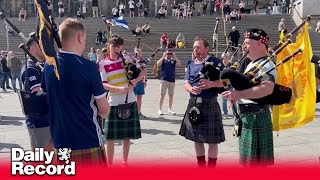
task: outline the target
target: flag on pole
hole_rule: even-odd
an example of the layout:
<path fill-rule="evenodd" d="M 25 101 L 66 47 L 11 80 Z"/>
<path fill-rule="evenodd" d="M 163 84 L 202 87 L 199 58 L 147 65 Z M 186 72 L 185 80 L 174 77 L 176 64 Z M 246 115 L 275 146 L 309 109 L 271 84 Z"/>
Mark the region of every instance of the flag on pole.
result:
<path fill-rule="evenodd" d="M 127 21 L 121 16 L 122 17 L 114 18 L 105 18 L 105 22 L 108 24 L 112 25 L 113 26 L 117 26 L 127 29 L 129 29 Z"/>
<path fill-rule="evenodd" d="M 314 119 L 315 110 L 316 94 L 316 90 L 315 69 L 314 64 L 310 63 L 310 61 L 313 55 L 310 41 L 309 32 L 309 25 L 307 22 L 301 29 L 301 31 L 296 38 L 296 42 L 287 46 L 284 50 L 277 55 L 277 64 L 283 59 L 294 52 L 299 48 L 301 48 L 302 52 L 286 63 L 278 67 L 277 72 L 277 76 L 276 83 L 292 88 L 293 92 L 292 98 L 290 103 L 278 106 L 273 106 L 273 110 L 272 114 L 273 120 L 273 130 L 276 131 L 282 130 L 290 128 L 296 128 L 310 122 Z"/>
<path fill-rule="evenodd" d="M 42 0 L 34 0 L 34 2 L 36 9 L 38 21 L 38 25 L 37 26 L 39 41 L 39 45 L 45 57 L 45 61 L 50 65 L 54 65 L 55 73 L 57 78 L 60 79 L 57 66 L 56 55 L 57 54 L 55 50 L 53 38 L 52 34 L 53 30 L 52 25 L 51 26 L 49 15 L 50 15 L 46 2 Z"/>

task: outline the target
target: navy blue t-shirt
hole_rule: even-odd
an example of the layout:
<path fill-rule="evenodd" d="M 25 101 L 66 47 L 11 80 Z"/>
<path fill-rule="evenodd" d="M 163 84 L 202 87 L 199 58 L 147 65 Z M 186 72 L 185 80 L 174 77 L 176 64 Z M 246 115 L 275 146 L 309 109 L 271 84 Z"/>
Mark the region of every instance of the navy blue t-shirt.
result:
<path fill-rule="evenodd" d="M 34 88 L 42 86 L 41 85 L 42 77 L 43 77 L 42 74 L 40 67 L 37 66 L 35 62 L 30 59 L 27 62 L 28 70 L 27 72 L 29 80 L 30 90 L 31 92 Z M 48 127 L 49 125 L 49 120 L 48 115 L 36 115 L 38 116 L 30 115 L 26 115 L 26 122 L 27 128 L 39 128 Z M 23 84 L 24 85 L 25 85 L 26 79 L 26 66 L 24 65 L 21 70 L 21 80 Z"/>
<path fill-rule="evenodd" d="M 67 52 L 60 52 L 57 57 L 58 71 L 60 76 L 60 80 L 58 80 L 55 74 L 53 66 L 46 64 L 44 71 L 45 86 L 49 101 L 50 126 L 52 137 L 52 141 L 55 148 L 71 148 L 72 150 L 87 149 L 102 146 L 103 144 L 101 129 L 98 123 L 97 116 L 98 114 L 96 105 L 94 104 L 95 100 L 107 96 L 103 86 L 97 65 L 95 63 L 77 55 Z"/>
<path fill-rule="evenodd" d="M 189 81 L 187 82 L 191 84 L 191 86 L 198 86 L 200 81 L 201 80 L 193 81 L 198 78 L 198 75 L 202 68 L 204 64 L 196 64 L 195 62 L 191 62 L 188 66 L 185 78 L 185 81 Z M 199 96 L 200 97 L 211 97 L 216 96 L 224 90 L 223 88 L 209 88 L 211 89 L 202 90 Z M 212 57 L 210 57 L 205 61 L 208 62 L 213 62 L 214 66 L 220 71 L 221 71 L 222 64 L 220 59 Z M 194 95 L 190 93 L 190 96 L 196 96 Z"/>
<path fill-rule="evenodd" d="M 171 60 L 164 59 L 166 60 L 163 60 L 161 67 L 161 78 L 159 79 L 164 80 L 170 82 L 175 82 L 175 73 L 176 61 L 173 59 L 169 59 Z"/>

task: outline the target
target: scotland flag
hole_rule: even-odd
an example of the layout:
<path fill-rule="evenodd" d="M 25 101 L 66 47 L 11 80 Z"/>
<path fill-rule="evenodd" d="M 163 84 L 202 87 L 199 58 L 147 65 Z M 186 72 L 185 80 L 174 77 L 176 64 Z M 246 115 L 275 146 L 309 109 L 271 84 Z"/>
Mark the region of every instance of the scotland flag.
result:
<path fill-rule="evenodd" d="M 117 26 L 122 27 L 126 29 L 129 29 L 127 21 L 121 16 L 122 17 L 116 18 L 111 18 L 113 19 L 109 18 L 105 18 L 105 17 L 103 18 L 107 24 L 111 24 L 113 26 Z"/>

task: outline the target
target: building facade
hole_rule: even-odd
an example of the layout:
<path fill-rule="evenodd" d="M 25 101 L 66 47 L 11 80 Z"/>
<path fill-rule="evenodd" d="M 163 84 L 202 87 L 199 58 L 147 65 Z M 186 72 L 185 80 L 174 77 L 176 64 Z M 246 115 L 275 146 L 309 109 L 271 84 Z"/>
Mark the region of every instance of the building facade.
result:
<path fill-rule="evenodd" d="M 4 12 L 7 17 L 18 17 L 19 12 L 21 8 L 25 8 L 28 12 L 28 16 L 34 16 L 34 5 L 33 0 L 0 0 L 0 10 Z M 91 1 L 93 0 L 63 0 L 65 9 L 65 15 L 70 17 L 74 17 L 79 8 L 85 3 L 87 8 L 87 13 L 89 16 L 92 14 Z M 111 11 L 114 6 L 122 2 L 126 5 L 127 12 L 129 11 L 128 6 L 128 0 L 99 0 L 99 7 L 101 14 L 107 16 L 111 15 Z M 162 2 L 165 1 L 167 2 L 169 6 L 172 4 L 173 0 L 141 0 L 147 8 L 148 7 L 150 16 L 154 16 L 158 10 Z M 58 5 L 59 0 L 49 0 L 53 5 L 53 15 L 56 16 L 58 15 Z M 244 3 L 248 6 L 252 6 L 256 0 L 244 0 Z M 190 2 L 197 4 L 196 7 L 199 8 L 202 0 L 189 0 Z M 229 0 L 231 4 L 237 6 L 240 0 Z M 188 0 L 175 0 L 179 3 L 187 2 Z M 265 2 L 269 0 L 257 0 L 260 2 Z M 135 0 L 133 1 L 137 2 L 140 0 Z M 168 11 L 170 16 L 171 11 Z"/>

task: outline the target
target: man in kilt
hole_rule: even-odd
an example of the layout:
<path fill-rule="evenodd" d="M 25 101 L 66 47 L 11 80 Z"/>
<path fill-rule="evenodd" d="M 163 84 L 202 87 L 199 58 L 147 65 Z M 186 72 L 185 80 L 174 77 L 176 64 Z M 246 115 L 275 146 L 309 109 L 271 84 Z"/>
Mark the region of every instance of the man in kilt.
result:
<path fill-rule="evenodd" d="M 228 99 L 229 101 L 234 102 L 238 101 L 242 125 L 239 141 L 240 163 L 247 166 L 248 165 L 260 166 L 273 165 L 274 161 L 273 136 L 271 114 L 269 109 L 269 105 L 263 104 L 259 104 L 248 99 L 256 99 L 267 96 L 272 93 L 275 84 L 274 82 L 276 78 L 276 71 L 274 70 L 269 73 L 267 77 L 263 78 L 260 84 L 249 89 L 238 91 L 234 90 L 230 91 L 226 91 L 222 93 L 223 97 Z M 248 58 L 253 61 L 247 65 L 245 72 L 246 72 L 257 64 L 261 64 L 267 57 L 267 53 L 269 37 L 263 30 L 257 29 L 249 29 L 244 34 L 244 51 L 248 51 Z M 275 65 L 270 60 L 257 74 L 256 76 L 270 69 Z"/>
<path fill-rule="evenodd" d="M 107 150 L 108 164 L 112 165 L 113 161 L 114 149 L 114 140 L 122 140 L 123 152 L 123 160 L 122 165 L 126 168 L 129 153 L 130 145 L 130 139 L 137 139 L 141 138 L 141 131 L 137 106 L 136 99 L 133 89 L 135 87 L 136 83 L 142 81 L 146 74 L 146 69 L 142 70 L 137 78 L 129 81 L 127 76 L 127 72 L 123 63 L 126 60 L 132 61 L 129 56 L 125 55 L 123 57 L 119 57 L 123 46 L 124 41 L 120 36 L 116 35 L 112 35 L 109 40 L 107 45 L 110 50 L 110 54 L 107 58 L 102 60 L 99 64 L 100 68 L 100 73 L 103 83 L 104 88 L 109 91 L 108 98 L 109 103 L 111 107 L 110 113 L 105 125 L 105 132 L 104 137 L 107 141 Z M 123 104 L 127 104 L 130 109 L 126 118 L 121 117 L 121 107 L 126 106 Z"/>
<path fill-rule="evenodd" d="M 206 62 L 212 63 L 217 68 L 221 67 L 221 60 L 208 55 L 209 47 L 209 43 L 204 39 L 197 37 L 194 42 L 193 49 L 195 60 L 188 65 L 185 78 L 185 89 L 190 93 L 190 97 L 188 106 L 181 126 L 179 134 L 189 140 L 194 141 L 195 150 L 197 158 L 198 167 L 205 167 L 206 163 L 204 143 L 209 143 L 208 154 L 208 167 L 215 167 L 216 165 L 218 150 L 218 144 L 225 141 L 225 137 L 222 120 L 221 110 L 217 99 L 218 93 L 220 93 L 224 90 L 221 88 L 217 88 L 217 86 L 222 87 L 222 84 L 219 80 L 211 81 L 204 79 L 199 80 L 199 73 Z M 196 105 L 200 109 L 201 121 L 196 123 L 190 120 L 189 110 Z"/>
<path fill-rule="evenodd" d="M 97 65 L 93 62 L 82 57 L 85 49 L 86 39 L 86 35 L 84 27 L 82 23 L 75 19 L 67 18 L 59 27 L 59 34 L 62 45 L 62 49 L 57 56 L 57 63 L 60 79 L 56 78 L 54 66 L 46 64 L 44 68 L 44 82 L 42 86 L 46 91 L 48 98 L 50 127 L 53 145 L 55 149 L 61 151 L 61 148 L 71 148 L 70 160 L 85 165 L 106 165 L 106 158 L 101 129 L 98 122 L 97 115 L 106 118 L 110 109 L 102 83 Z"/>

